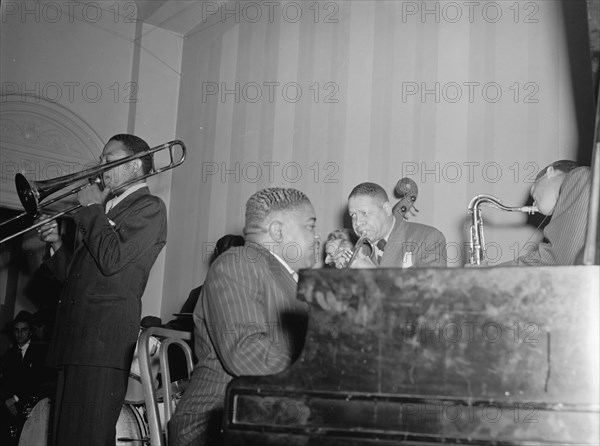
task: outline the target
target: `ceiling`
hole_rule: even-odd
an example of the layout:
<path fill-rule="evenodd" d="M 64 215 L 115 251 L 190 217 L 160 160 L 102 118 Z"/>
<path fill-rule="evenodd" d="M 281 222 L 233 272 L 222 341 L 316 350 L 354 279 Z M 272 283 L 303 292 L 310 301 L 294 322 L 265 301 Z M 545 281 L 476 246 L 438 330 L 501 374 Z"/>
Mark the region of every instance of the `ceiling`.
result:
<path fill-rule="evenodd" d="M 180 35 L 184 36 L 207 20 L 222 4 L 227 2 L 227 0 L 199 0 L 135 0 L 138 10 L 138 19 L 144 22 L 173 32 Z"/>

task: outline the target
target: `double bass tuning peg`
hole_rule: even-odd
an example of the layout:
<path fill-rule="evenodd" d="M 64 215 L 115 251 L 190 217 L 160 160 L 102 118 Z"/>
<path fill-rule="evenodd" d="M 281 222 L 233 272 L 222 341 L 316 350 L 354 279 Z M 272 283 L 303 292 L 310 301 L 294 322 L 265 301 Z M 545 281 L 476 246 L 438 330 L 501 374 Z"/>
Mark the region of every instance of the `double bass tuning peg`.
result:
<path fill-rule="evenodd" d="M 405 177 L 398 181 L 395 187 L 395 193 L 400 200 L 393 206 L 393 212 L 403 218 L 405 218 L 405 214 L 413 207 L 417 213 L 419 211 L 414 205 L 417 199 L 418 193 L 418 188 L 416 183 L 412 179 Z"/>

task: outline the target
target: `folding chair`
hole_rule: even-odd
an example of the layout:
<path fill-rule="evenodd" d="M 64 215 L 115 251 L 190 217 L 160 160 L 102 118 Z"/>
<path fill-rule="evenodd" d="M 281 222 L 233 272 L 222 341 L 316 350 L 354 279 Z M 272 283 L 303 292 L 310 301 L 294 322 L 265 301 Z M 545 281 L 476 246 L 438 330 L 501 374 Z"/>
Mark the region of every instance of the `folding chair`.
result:
<path fill-rule="evenodd" d="M 151 446 L 167 446 L 168 436 L 168 422 L 174 412 L 177 394 L 173 394 L 175 383 L 171 383 L 171 377 L 168 358 L 168 350 L 170 345 L 177 345 L 184 351 L 188 377 L 190 379 L 193 368 L 192 352 L 186 341 L 191 340 L 192 333 L 163 328 L 152 327 L 145 330 L 138 339 L 138 349 L 140 372 L 145 402 Z M 163 338 L 158 351 L 162 386 L 155 388 L 151 374 L 150 340 L 152 336 Z M 159 400 L 162 395 L 164 411 L 161 415 L 159 409 Z"/>

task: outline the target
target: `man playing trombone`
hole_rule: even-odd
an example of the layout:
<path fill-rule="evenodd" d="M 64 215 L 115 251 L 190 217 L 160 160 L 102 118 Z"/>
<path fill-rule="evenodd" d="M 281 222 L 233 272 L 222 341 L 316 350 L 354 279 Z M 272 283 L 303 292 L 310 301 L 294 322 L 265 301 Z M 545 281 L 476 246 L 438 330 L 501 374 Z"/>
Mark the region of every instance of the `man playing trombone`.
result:
<path fill-rule="evenodd" d="M 56 398 L 54 402 L 54 446 L 87 445 L 115 445 L 115 427 L 124 400 L 130 367 L 140 324 L 141 300 L 151 268 L 166 242 L 167 226 L 166 208 L 161 198 L 151 195 L 143 177 L 151 171 L 153 164 L 151 155 L 143 155 L 101 173 L 106 187 L 102 191 L 95 183 L 78 191 L 77 198 L 82 207 L 73 215 L 76 224 L 77 240 L 73 254 L 62 242 L 55 219 L 37 229 L 40 238 L 51 245 L 51 257 L 44 262 L 54 275 L 63 282 L 63 291 L 58 304 L 56 324 L 48 356 L 49 365 L 59 368 L 59 375 Z M 141 139 L 132 135 L 120 134 L 112 137 L 103 149 L 101 161 L 107 163 L 149 150 L 149 146 Z"/>

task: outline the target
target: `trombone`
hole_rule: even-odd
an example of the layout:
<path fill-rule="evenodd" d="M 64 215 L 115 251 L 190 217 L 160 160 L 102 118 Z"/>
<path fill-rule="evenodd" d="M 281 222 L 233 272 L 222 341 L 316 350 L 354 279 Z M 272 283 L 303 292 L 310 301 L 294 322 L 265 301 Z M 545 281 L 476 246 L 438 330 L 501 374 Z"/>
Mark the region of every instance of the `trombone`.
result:
<path fill-rule="evenodd" d="M 40 214 L 43 208 L 78 192 L 90 184 L 96 184 L 104 188 L 103 173 L 128 162 L 152 155 L 160 151 L 169 150 L 170 163 L 157 169 L 154 166 L 154 159 L 152 158 L 152 168 L 149 172 L 124 183 L 114 189 L 114 192 L 144 179 L 174 168 L 182 164 L 186 157 L 186 148 L 183 142 L 179 140 L 175 140 L 138 153 L 75 173 L 48 180 L 40 181 L 27 180 L 20 172 L 15 175 L 15 182 L 18 196 L 25 210 L 26 211 L 2 223 L 0 228 L 27 215 L 36 216 Z M 83 206 L 81 204 L 77 204 L 40 221 L 22 230 L 0 240 L 0 244 L 26 233 L 77 209 Z M 84 184 L 80 185 L 51 199 L 43 201 L 49 196 L 68 186 L 83 180 L 89 180 Z M 180 154 L 176 153 L 175 147 L 180 147 Z"/>

